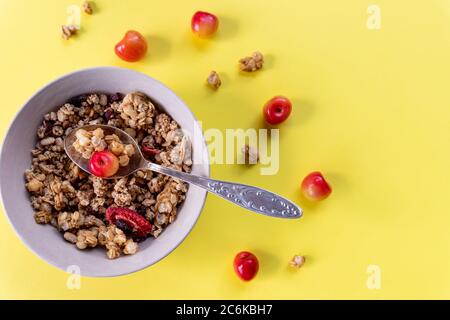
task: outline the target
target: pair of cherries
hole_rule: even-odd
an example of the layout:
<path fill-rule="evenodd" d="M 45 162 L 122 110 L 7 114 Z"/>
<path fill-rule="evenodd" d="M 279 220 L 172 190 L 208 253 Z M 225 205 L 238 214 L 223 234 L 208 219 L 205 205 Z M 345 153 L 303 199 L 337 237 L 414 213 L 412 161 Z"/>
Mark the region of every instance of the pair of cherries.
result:
<path fill-rule="evenodd" d="M 145 37 L 138 32 L 133 30 L 129 30 L 115 47 L 115 53 L 122 59 L 129 62 L 135 62 L 141 60 L 146 55 L 148 47 Z M 217 31 L 219 23 L 217 16 L 207 12 L 197 11 L 193 16 L 191 22 L 191 28 L 194 34 L 195 34 L 202 38 L 210 37 Z"/>

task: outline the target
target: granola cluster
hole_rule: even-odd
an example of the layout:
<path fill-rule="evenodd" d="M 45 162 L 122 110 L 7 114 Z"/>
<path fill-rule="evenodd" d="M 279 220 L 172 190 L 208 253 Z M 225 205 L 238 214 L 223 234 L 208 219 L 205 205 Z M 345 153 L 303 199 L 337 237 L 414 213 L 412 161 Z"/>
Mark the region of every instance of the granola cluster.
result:
<path fill-rule="evenodd" d="M 67 40 L 77 33 L 77 27 L 74 25 L 62 25 L 61 28 L 61 35 L 64 40 Z"/>
<path fill-rule="evenodd" d="M 251 56 L 245 57 L 239 60 L 239 67 L 241 71 L 249 72 L 253 72 L 258 70 L 262 68 L 264 63 L 264 59 L 262 54 L 260 52 L 256 51 L 257 52 L 253 52 Z"/>
<path fill-rule="evenodd" d="M 90 159 L 95 151 L 109 150 L 118 157 L 120 166 L 127 166 L 131 157 L 135 154 L 134 146 L 131 144 L 123 144 L 119 137 L 115 134 L 107 135 L 105 137 L 103 129 L 99 128 L 92 131 L 87 131 L 83 129 L 78 129 L 75 133 L 76 140 L 73 143 L 74 149 L 81 154 L 83 158 Z"/>
<path fill-rule="evenodd" d="M 141 93 L 129 93 L 123 99 L 121 94 L 93 94 L 76 96 L 54 111 L 45 115 L 42 123 L 37 130 L 38 141 L 32 152 L 31 166 L 25 173 L 26 187 L 30 195 L 30 200 L 35 212 L 35 221 L 40 224 L 50 224 L 59 230 L 63 238 L 81 250 L 96 247 L 102 247 L 106 250 L 107 258 L 114 259 L 123 254 L 134 254 L 138 249 L 138 242 L 145 239 L 135 237 L 116 225 L 109 224 L 105 218 L 105 213 L 108 207 L 123 207 L 133 210 L 147 219 L 153 225 L 149 236 L 156 237 L 170 224 L 176 219 L 178 205 L 184 201 L 188 185 L 176 179 L 149 171 L 139 171 L 127 177 L 107 180 L 90 175 L 80 170 L 64 153 L 63 138 L 78 127 L 89 124 L 105 124 L 114 126 L 126 131 L 135 138 L 139 145 L 157 151 L 147 157 L 156 163 L 190 173 L 192 163 L 190 142 L 174 120 L 167 114 L 155 107 L 147 97 Z M 131 151 L 114 137 L 103 136 L 101 131 L 79 132 L 79 148 L 87 154 L 96 148 L 107 148 L 119 155 L 129 155 Z"/>
<path fill-rule="evenodd" d="M 217 72 L 215 71 L 211 71 L 207 79 L 207 84 L 212 88 L 215 90 L 216 90 L 222 85 L 221 80 Z"/>

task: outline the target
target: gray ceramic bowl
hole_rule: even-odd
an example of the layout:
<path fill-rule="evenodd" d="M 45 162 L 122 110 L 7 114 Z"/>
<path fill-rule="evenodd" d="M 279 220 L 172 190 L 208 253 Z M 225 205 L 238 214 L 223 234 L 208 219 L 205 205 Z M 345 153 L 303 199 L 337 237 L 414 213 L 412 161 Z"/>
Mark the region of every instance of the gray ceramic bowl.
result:
<path fill-rule="evenodd" d="M 113 67 L 98 67 L 74 72 L 55 80 L 37 92 L 20 110 L 13 121 L 7 133 L 2 146 L 0 162 L 0 192 L 5 212 L 18 235 L 29 248 L 44 260 L 63 270 L 74 265 L 79 267 L 82 275 L 96 277 L 116 276 L 134 272 L 149 266 L 162 259 L 177 247 L 191 231 L 201 212 L 205 201 L 207 192 L 195 186 L 190 186 L 186 198 L 179 211 L 176 221 L 171 225 L 156 239 L 146 241 L 140 244 L 140 251 L 134 255 L 121 257 L 115 260 L 108 260 L 103 249 L 87 250 L 80 250 L 63 240 L 61 235 L 53 226 L 36 224 L 33 217 L 34 212 L 30 204 L 29 197 L 24 185 L 24 172 L 30 165 L 31 157 L 30 152 L 36 142 L 36 131 L 42 120 L 43 115 L 65 102 L 71 97 L 88 92 L 125 92 L 140 91 L 148 95 L 179 123 L 191 138 L 194 164 L 192 172 L 198 175 L 209 176 L 209 163 L 204 139 L 196 119 L 188 107 L 168 88 L 159 82 L 144 74 L 131 70 Z"/>

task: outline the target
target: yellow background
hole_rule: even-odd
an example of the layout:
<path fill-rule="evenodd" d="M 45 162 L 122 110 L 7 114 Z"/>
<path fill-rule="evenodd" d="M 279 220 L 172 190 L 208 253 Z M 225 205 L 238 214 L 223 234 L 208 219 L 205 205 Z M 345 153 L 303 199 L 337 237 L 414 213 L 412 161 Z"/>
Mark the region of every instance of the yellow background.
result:
<path fill-rule="evenodd" d="M 212 167 L 212 177 L 261 186 L 282 194 L 302 205 L 306 214 L 299 221 L 273 219 L 248 212 L 209 195 L 204 211 L 195 228 L 179 248 L 155 266 L 131 275 L 106 279 L 82 278 L 81 290 L 67 290 L 66 283 L 68 275 L 39 259 L 20 242 L 2 213 L 0 217 L 0 298 L 149 298 L 153 299 L 186 298 L 365 298 L 450 298 L 450 212 L 448 205 L 450 186 L 450 89 L 450 2 L 446 0 L 406 1 L 379 0 L 375 2 L 381 9 L 381 30 L 369 30 L 366 25 L 369 0 L 325 1 L 296 0 L 148 1 L 95 1 L 96 14 L 90 16 L 82 15 L 79 37 L 65 41 L 60 38 L 60 25 L 65 23 L 67 7 L 82 0 L 0 0 L 1 137 L 5 134 L 8 124 L 24 102 L 39 88 L 60 75 L 85 67 L 111 65 L 136 69 L 157 78 L 170 87 L 190 106 L 205 128 L 248 128 L 261 126 L 261 108 L 265 101 L 278 93 L 291 97 L 294 107 L 290 119 L 280 127 L 281 168 L 276 176 L 260 176 L 259 168 L 234 165 L 216 165 Z M 147 36 L 150 52 L 143 62 L 131 64 L 119 60 L 113 52 L 113 47 L 127 29 L 136 29 Z M 322 171 L 334 189 L 330 198 L 316 205 L 307 204 L 300 198 L 299 185 L 303 177 L 312 170 Z M 197 9 L 211 11 L 220 17 L 220 31 L 212 41 L 198 41 L 190 34 L 190 18 Z M 254 251 L 260 259 L 260 273 L 254 281 L 243 284 L 232 272 L 234 254 L 243 249 Z M 264 52 L 267 62 L 261 72 L 245 76 L 237 72 L 237 60 L 255 50 Z M 369 290 L 366 285 L 368 265 L 381 267 L 381 290 Z M 224 85 L 214 93 L 203 84 L 211 69 L 220 71 Z M 307 255 L 307 264 L 300 270 L 290 270 L 287 263 L 295 252 Z"/>

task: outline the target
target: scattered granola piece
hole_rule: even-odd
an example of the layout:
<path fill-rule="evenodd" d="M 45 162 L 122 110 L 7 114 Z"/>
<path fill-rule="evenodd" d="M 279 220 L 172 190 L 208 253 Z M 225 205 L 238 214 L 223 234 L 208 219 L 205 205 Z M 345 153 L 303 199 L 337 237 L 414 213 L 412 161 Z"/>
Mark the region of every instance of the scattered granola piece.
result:
<path fill-rule="evenodd" d="M 253 72 L 258 70 L 262 68 L 263 66 L 264 61 L 263 56 L 260 52 L 256 51 L 256 52 L 252 53 L 252 55 L 241 59 L 239 61 L 239 66 L 241 71 L 249 72 Z"/>
<path fill-rule="evenodd" d="M 89 1 L 84 1 L 82 5 L 82 8 L 85 13 L 90 15 L 94 12 L 93 11 L 92 7 Z"/>
<path fill-rule="evenodd" d="M 259 161 L 259 157 L 258 150 L 254 147 L 251 146 L 247 144 L 243 146 L 241 150 L 244 156 L 245 165 L 246 164 L 255 164 Z"/>
<path fill-rule="evenodd" d="M 292 267 L 299 268 L 303 266 L 306 260 L 307 259 L 303 256 L 299 255 L 294 255 L 290 262 L 290 264 Z"/>
<path fill-rule="evenodd" d="M 73 25 L 62 25 L 61 29 L 62 33 L 62 35 L 63 39 L 67 40 L 71 37 L 77 33 L 77 27 Z"/>
<path fill-rule="evenodd" d="M 207 83 L 209 86 L 215 90 L 216 90 L 222 85 L 221 80 L 217 72 L 212 70 L 207 79 Z"/>

